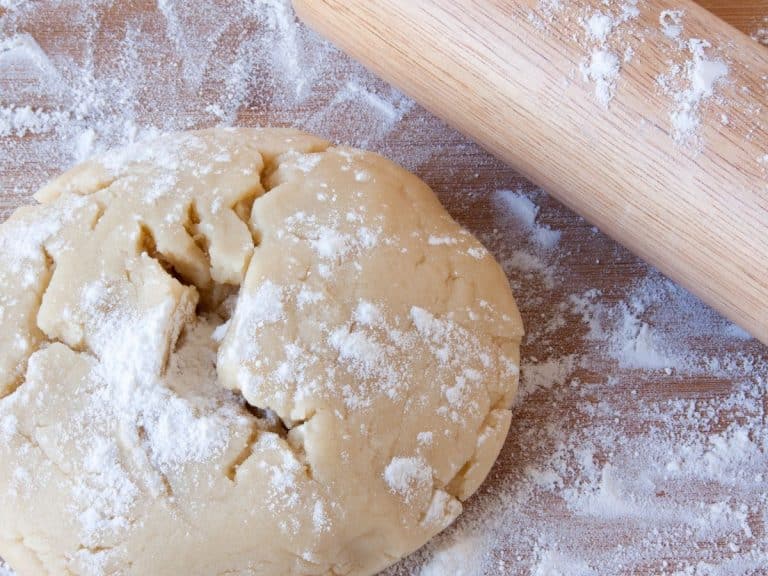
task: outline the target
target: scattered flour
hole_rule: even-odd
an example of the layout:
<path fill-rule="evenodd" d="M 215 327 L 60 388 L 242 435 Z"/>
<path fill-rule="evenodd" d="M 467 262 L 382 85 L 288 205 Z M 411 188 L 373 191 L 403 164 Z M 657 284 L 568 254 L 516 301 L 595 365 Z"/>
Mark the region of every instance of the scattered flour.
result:
<path fill-rule="evenodd" d="M 584 80 L 593 82 L 595 97 L 600 104 L 607 108 L 614 97 L 622 65 L 631 61 L 634 51 L 626 34 L 632 27 L 627 25 L 639 15 L 637 0 L 625 0 L 618 3 L 605 2 L 606 7 L 614 8 L 611 12 L 597 11 L 590 14 L 583 22 L 586 38 L 586 45 L 589 56 L 579 65 Z"/>
<path fill-rule="evenodd" d="M 434 150 L 421 150 L 422 157 L 404 152 L 392 154 L 402 147 L 385 144 L 387 137 L 415 104 L 381 82 L 298 23 L 288 0 L 259 0 L 255 2 L 216 2 L 205 6 L 170 0 L 158 2 L 154 12 L 111 11 L 101 4 L 75 0 L 59 11 L 55 3 L 12 3 L 0 17 L 0 138 L 6 138 L 0 157 L 0 172 L 14 176 L 2 182 L 6 193 L 33 189 L 74 163 L 106 149 L 142 139 L 154 133 L 217 125 L 246 124 L 291 125 L 360 147 L 386 147 L 391 156 L 412 167 L 427 159 Z M 69 25 L 65 34 L 50 33 L 46 22 L 66 18 Z M 111 33 L 105 36 L 96 32 L 108 25 Z M 10 206 L 0 203 L 0 214 L 6 214 Z M 17 143 L 20 137 L 26 137 L 23 147 Z"/>
<path fill-rule="evenodd" d="M 600 42 L 605 42 L 614 26 L 614 20 L 609 16 L 600 12 L 596 12 L 587 20 L 586 27 L 589 37 Z"/>
<path fill-rule="evenodd" d="M 681 63 L 673 61 L 666 72 L 656 79 L 663 93 L 670 96 L 675 104 L 669 116 L 672 129 L 672 136 L 677 144 L 698 146 L 702 107 L 710 100 L 719 101 L 715 94 L 717 87 L 728 80 L 729 66 L 723 59 L 706 54 L 715 50 L 709 41 L 698 38 L 683 39 L 684 23 L 684 12 L 680 10 L 667 10 L 660 13 L 659 21 L 663 35 L 675 41 L 675 52 L 688 54 L 687 59 Z M 728 125 L 727 117 L 721 123 Z"/>
<path fill-rule="evenodd" d="M 670 134 L 677 145 L 689 147 L 696 152 L 701 146 L 699 132 L 705 106 L 711 102 L 724 104 L 724 99 L 717 94 L 717 89 L 728 81 L 729 65 L 723 58 L 712 54 L 722 52 L 727 46 L 715 48 L 709 40 L 684 36 L 685 9 L 664 9 L 658 13 L 658 30 L 666 41 L 661 44 L 662 53 L 667 57 L 668 68 L 656 78 L 662 93 L 671 99 L 669 116 L 671 127 Z M 559 23 L 572 28 L 575 18 L 583 29 L 583 37 L 573 36 L 584 51 L 584 57 L 579 64 L 579 70 L 584 81 L 592 84 L 595 100 L 607 109 L 615 96 L 623 67 L 632 61 L 639 46 L 654 37 L 656 31 L 636 24 L 641 8 L 650 8 L 635 0 L 604 0 L 600 9 L 588 8 L 585 14 L 576 9 L 566 11 L 560 3 L 552 5 L 546 2 L 539 2 L 539 11 L 528 14 L 528 20 L 542 30 L 557 31 Z M 753 35 L 756 40 L 765 43 L 765 30 L 758 27 Z M 722 125 L 729 125 L 728 117 L 717 113 Z"/>
<path fill-rule="evenodd" d="M 683 31 L 682 19 L 684 14 L 684 10 L 663 10 L 660 14 L 659 21 L 663 34 L 669 38 L 675 39 L 680 38 Z"/>
<path fill-rule="evenodd" d="M 536 220 L 539 209 L 522 191 L 500 190 L 497 193 L 499 197 L 499 204 L 503 205 L 515 219 L 519 221 L 530 233 L 531 237 L 536 244 L 543 249 L 548 250 L 554 249 L 560 240 L 561 232 L 552 229 L 546 225 L 537 224 Z"/>
<path fill-rule="evenodd" d="M 410 501 L 416 491 L 426 488 L 431 488 L 432 482 L 432 469 L 421 457 L 394 457 L 384 470 L 384 479 L 392 491 L 404 497 L 406 502 Z"/>
<path fill-rule="evenodd" d="M 474 230 L 502 264 L 516 293 L 528 332 L 523 358 L 520 402 L 516 404 L 512 428 L 498 465 L 456 523 L 423 549 L 386 572 L 388 576 L 443 575 L 500 576 L 510 574 L 623 576 L 630 573 L 675 576 L 763 574 L 768 562 L 768 503 L 766 499 L 768 359 L 764 349 L 680 288 L 642 266 L 541 193 L 516 189 L 512 172 L 503 172 L 470 195 L 437 189 L 456 215 L 468 214 L 473 206 L 490 206 L 493 229 Z M 0 2 L 0 119 L 0 211 L 5 214 L 44 180 L 92 153 L 157 132 L 218 124 L 293 124 L 338 140 L 380 151 L 430 179 L 437 171 L 456 175 L 499 166 L 424 113 L 409 100 L 377 80 L 295 21 L 288 2 L 277 0 L 205 4 L 159 1 L 156 13 L 131 14 L 107 10 L 84 0 L 66 3 L 73 26 L 59 37 L 46 24 L 60 8 L 58 3 Z M 687 57 L 658 80 L 663 91 L 672 97 L 671 119 L 676 139 L 696 134 L 705 105 L 717 99 L 717 88 L 727 81 L 728 67 L 704 41 L 684 38 L 683 15 L 673 11 L 659 16 L 660 33 Z M 610 103 L 623 64 L 632 58 L 631 23 L 642 3 L 614 1 L 583 15 L 586 76 L 601 103 Z M 402 456 L 393 459 L 382 480 L 404 497 L 433 479 L 418 457 Z M 171 387 L 189 381 L 184 371 L 201 372 L 208 353 L 205 324 L 189 337 L 171 375 Z M 201 447 L 216 449 L 216 433 L 229 417 L 212 422 L 213 441 L 200 442 L 202 430 L 193 433 L 177 452 L 161 447 L 154 453 L 158 463 L 172 468 L 182 459 L 201 457 Z M 340 239 L 318 233 L 314 239 L 319 257 L 340 255 L 373 240 L 373 234 Z M 80 519 L 90 531 L 108 530 L 121 516 L 108 517 L 96 485 L 84 487 L 94 504 Z M 279 295 L 273 293 L 254 305 L 253 319 L 243 330 L 258 330 L 258 323 L 280 319 Z M 186 427 L 184 416 L 156 398 L 147 409 L 156 426 Z M 532 19 L 545 28 L 569 11 L 564 0 L 540 0 Z M 291 470 L 301 467 L 290 461 L 272 471 L 275 502 L 290 498 Z M 120 477 L 109 446 L 93 445 L 89 454 L 110 483 Z M 635 277 L 632 285 L 595 289 L 595 274 L 617 275 Z M 377 324 L 375 311 L 361 303 L 353 319 L 366 331 Z M 118 512 L 130 510 L 133 487 L 119 483 Z M 568 253 L 560 235 L 577 234 L 582 253 Z M 324 294 L 306 291 L 298 295 L 299 304 L 320 301 Z M 322 531 L 327 510 L 317 505 L 313 511 L 316 528 Z M 106 40 L 97 33 L 109 18 L 114 35 Z M 590 274 L 583 272 L 601 258 L 609 263 Z M 14 425 L 7 421 L 0 424 L 0 440 Z M 423 329 L 429 330 L 432 322 L 416 313 Z M 461 167 L 450 164 L 457 156 L 469 159 Z M 97 58 L 105 43 L 112 58 Z M 338 334 L 338 345 L 358 345 Z M 216 416 L 216 405 L 197 408 Z M 11 573 L 0 561 L 0 576 Z M 29 474 L 19 469 L 20 483 Z"/>
<path fill-rule="evenodd" d="M 429 561 L 418 571 L 418 576 L 445 576 L 449 574 L 456 576 L 482 576 L 482 570 L 481 565 L 483 548 L 487 545 L 480 534 L 475 534 L 464 537 L 436 550 Z"/>
<path fill-rule="evenodd" d="M 34 110 L 29 106 L 21 107 L 0 107 L 0 136 L 12 136 L 22 137 L 28 134 L 34 135 L 44 133 L 50 130 L 52 125 L 63 120 L 62 116 L 56 112 L 49 113 L 39 108 Z"/>
<path fill-rule="evenodd" d="M 768 28 L 758 28 L 752 35 L 753 39 L 764 45 L 768 46 Z"/>
<path fill-rule="evenodd" d="M 595 96 L 600 103 L 607 107 L 609 103 L 613 98 L 615 93 L 616 82 L 618 78 L 621 66 L 618 56 L 612 52 L 602 49 L 594 49 L 591 54 L 588 64 L 582 70 L 585 79 L 591 80 L 595 85 Z"/>
<path fill-rule="evenodd" d="M 598 576 L 599 572 L 592 568 L 579 559 L 565 555 L 556 551 L 548 550 L 543 553 L 533 573 L 533 576 Z"/>
<path fill-rule="evenodd" d="M 716 86 L 727 78 L 729 70 L 728 65 L 721 60 L 709 59 L 704 51 L 711 46 L 708 42 L 698 39 L 691 39 L 688 46 L 692 56 L 691 60 L 685 64 L 686 76 L 689 82 L 687 88 L 674 94 L 674 98 L 677 103 L 677 107 L 670 115 L 676 141 L 685 142 L 696 136 L 700 123 L 699 111 L 703 102 L 713 96 Z"/>
<path fill-rule="evenodd" d="M 538 361 L 534 358 L 529 359 L 523 363 L 520 389 L 518 399 L 518 403 L 522 402 L 533 393 L 542 389 L 550 389 L 555 386 L 564 386 L 579 363 L 575 355 L 568 355 L 560 358 L 552 358 L 542 361 Z"/>
<path fill-rule="evenodd" d="M 533 274 L 549 293 L 562 295 L 562 305 L 539 316 L 541 301 L 536 291 L 517 289 L 523 316 L 530 319 L 521 377 L 521 401 L 517 403 L 510 436 L 497 469 L 454 526 L 413 557 L 388 571 L 388 575 L 441 574 L 504 575 L 508 574 L 585 575 L 655 574 L 669 576 L 696 574 L 758 574 L 768 563 L 768 540 L 764 534 L 768 505 L 763 489 L 768 458 L 768 429 L 764 419 L 768 382 L 768 359 L 763 349 L 684 290 L 655 272 L 647 272 L 617 297 L 594 288 L 576 289 L 578 276 L 562 277 L 562 255 L 556 250 L 538 253 L 539 271 L 506 259 L 511 281 Z M 552 222 L 552 212 L 541 195 L 517 196 L 510 207 L 494 194 L 500 216 L 493 222 L 515 241 L 531 233 L 518 231 L 520 222 Z M 688 395 L 668 391 L 668 384 L 683 378 L 693 386 Z M 488 246 L 504 255 L 504 240 L 490 235 Z M 548 289 L 542 279 L 545 274 L 553 281 Z M 539 285 L 534 277 L 520 286 Z M 542 409 L 553 417 L 540 420 Z"/>

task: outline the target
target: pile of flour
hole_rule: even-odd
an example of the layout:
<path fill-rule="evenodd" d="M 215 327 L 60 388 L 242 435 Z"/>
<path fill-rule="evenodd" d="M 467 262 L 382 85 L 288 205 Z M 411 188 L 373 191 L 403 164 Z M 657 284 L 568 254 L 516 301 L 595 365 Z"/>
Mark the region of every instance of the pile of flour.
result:
<path fill-rule="evenodd" d="M 457 523 L 429 546 L 388 571 L 388 575 L 616 575 L 632 573 L 679 575 L 756 573 L 768 564 L 768 530 L 766 398 L 768 371 L 766 350 L 683 290 L 646 267 L 588 225 L 300 25 L 285 0 L 196 4 L 167 0 L 135 7 L 78 1 L 32 3 L 0 1 L 0 218 L 5 217 L 45 180 L 91 154 L 153 133 L 214 125 L 293 125 L 329 138 L 384 153 L 433 184 L 444 203 L 501 261 L 515 290 L 527 327 L 520 398 L 509 437 L 494 472 Z M 666 14 L 658 25 L 680 57 L 657 82 L 670 99 L 669 118 L 681 143 L 696 137 L 699 110 L 727 80 L 728 68 L 713 48 L 686 36 L 684 14 Z M 632 28 L 639 2 L 605 2 L 605 10 L 583 15 L 584 78 L 594 86 L 596 98 L 608 106 L 621 84 L 621 69 L 632 60 Z M 568 6 L 563 0 L 542 0 L 537 20 L 545 31 Z M 418 479 L 418 462 L 401 462 L 390 471 L 395 486 L 408 474 Z M 67 30 L 52 28 L 49 22 L 67 22 Z"/>

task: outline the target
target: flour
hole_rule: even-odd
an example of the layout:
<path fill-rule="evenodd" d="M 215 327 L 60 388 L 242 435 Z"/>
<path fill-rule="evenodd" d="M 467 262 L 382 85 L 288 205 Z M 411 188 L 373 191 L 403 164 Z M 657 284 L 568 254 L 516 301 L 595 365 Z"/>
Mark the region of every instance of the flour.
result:
<path fill-rule="evenodd" d="M 315 216 L 299 211 L 286 219 L 284 227 L 278 231 L 279 237 L 296 236 L 307 238 L 316 256 L 324 262 L 319 273 L 324 277 L 328 277 L 331 273 L 332 266 L 355 259 L 363 252 L 372 248 L 380 242 L 381 226 L 372 227 L 360 225 L 352 232 L 340 232 L 340 224 L 345 221 L 353 223 L 363 221 L 362 215 L 356 211 L 351 211 L 345 214 L 333 213 L 329 224 L 319 224 Z M 323 201 L 329 200 L 334 203 L 335 198 L 322 194 L 317 198 Z"/>
<path fill-rule="evenodd" d="M 584 81 L 591 84 L 595 100 L 607 109 L 616 95 L 624 66 L 632 62 L 639 46 L 659 33 L 664 41 L 660 45 L 667 62 L 667 69 L 656 76 L 657 84 L 670 101 L 669 119 L 671 136 L 677 145 L 695 151 L 701 149 L 700 128 L 704 114 L 708 114 L 713 104 L 725 105 L 725 98 L 718 94 L 718 89 L 728 83 L 729 64 L 720 54 L 726 47 L 713 46 L 712 40 L 685 36 L 684 9 L 662 9 L 658 15 L 658 30 L 637 23 L 641 8 L 648 9 L 635 0 L 605 0 L 601 9 L 580 15 L 576 9 L 569 11 L 558 5 L 555 9 L 540 1 L 539 8 L 548 17 L 544 19 L 532 11 L 527 18 L 539 28 L 554 33 L 559 18 L 569 27 L 576 17 L 583 30 L 583 38 L 578 38 L 580 47 L 585 51 L 578 68 Z M 753 36 L 762 43 L 762 29 L 758 27 Z M 727 117 L 721 124 L 728 125 Z"/>
<path fill-rule="evenodd" d="M 722 82 L 727 77 L 729 70 L 728 65 L 721 60 L 709 59 L 705 53 L 705 49 L 711 47 L 708 42 L 693 38 L 689 42 L 689 49 L 693 57 L 686 65 L 686 74 L 690 85 L 684 90 L 673 94 L 679 106 L 670 115 L 676 141 L 684 142 L 695 136 L 700 124 L 699 111 L 702 102 L 711 97 L 718 83 Z"/>
<path fill-rule="evenodd" d="M 557 230 L 553 230 L 548 226 L 539 224 L 535 221 L 538 213 L 538 208 L 531 199 L 524 195 L 521 191 L 499 190 L 497 193 L 499 197 L 499 202 L 529 231 L 534 242 L 541 248 L 545 250 L 551 250 L 555 248 L 560 238 L 561 233 Z"/>
<path fill-rule="evenodd" d="M 540 301 L 535 291 L 518 290 L 518 303 L 529 318 L 526 353 L 523 358 L 520 395 L 507 446 L 502 453 L 499 474 L 475 497 L 457 523 L 419 553 L 386 573 L 390 575 L 459 573 L 475 575 L 529 574 L 622 576 L 627 573 L 682 574 L 757 574 L 768 562 L 768 545 L 760 525 L 767 511 L 763 488 L 768 445 L 763 405 L 768 389 L 768 361 L 758 345 L 756 354 L 738 350 L 748 336 L 658 273 L 648 272 L 617 299 L 596 289 L 573 290 L 572 279 L 561 277 L 560 251 L 537 249 L 538 270 L 515 259 L 504 260 L 514 284 L 522 275 L 527 286 L 546 286 L 545 275 L 552 281 L 547 290 L 563 295 L 561 303 L 538 320 Z M 507 239 L 535 245 L 527 228 L 520 232 L 521 221 L 545 225 L 553 219 L 546 197 L 531 192 L 513 197 L 512 207 L 497 192 L 494 196 L 498 217 L 493 221 L 507 237 L 488 237 L 490 248 L 503 258 Z M 715 397 L 704 393 L 685 399 L 665 395 L 665 384 L 685 375 L 727 380 Z M 543 422 L 525 417 L 534 405 L 536 414 L 543 405 L 554 417 Z M 711 340 L 725 345 L 713 354 L 700 352 L 697 343 Z M 576 413 L 562 412 L 569 409 L 578 397 Z"/>
<path fill-rule="evenodd" d="M 495 470 L 456 523 L 432 543 L 385 573 L 398 576 L 455 574 L 493 576 L 514 574 L 623 576 L 627 574 L 691 575 L 760 574 L 768 563 L 765 486 L 768 451 L 765 417 L 768 366 L 764 349 L 682 289 L 645 268 L 540 192 L 518 187 L 516 177 L 485 155 L 297 23 L 287 2 L 267 1 L 199 5 L 168 1 L 147 14 L 108 13 L 91 2 L 68 2 L 70 28 L 60 37 L 45 24 L 57 6 L 0 0 L 6 11 L 0 18 L 0 210 L 4 215 L 46 179 L 92 153 L 162 131 L 221 124 L 292 124 L 340 141 L 382 152 L 431 181 L 437 173 L 453 175 L 456 184 L 437 192 L 457 216 L 467 215 L 474 207 L 487 208 L 490 228 L 469 226 L 501 262 L 513 286 L 528 329 L 521 376 L 521 400 L 516 405 L 510 434 Z M 696 134 L 729 77 L 717 45 L 690 44 L 682 13 L 659 15 L 658 39 L 670 43 L 670 64 L 659 84 L 680 124 L 680 137 Z M 632 59 L 632 14 L 644 3 L 608 2 L 583 17 L 584 68 L 591 69 L 594 52 L 604 51 L 588 81 L 597 99 L 620 95 L 622 66 Z M 149 437 L 157 464 L 170 469 L 218 450 L 221 426 L 238 424 L 237 414 L 219 414 L 216 403 L 201 408 L 213 421 L 211 430 L 196 429 L 178 405 L 157 397 L 147 408 L 155 430 Z M 98 485 L 79 487 L 94 506 L 83 508 L 82 528 L 92 533 L 112 529 L 131 509 L 136 492 L 115 464 L 111 445 L 92 445 L 90 462 L 104 471 Z M 214 326 L 203 322 L 184 336 L 186 342 L 166 375 L 168 387 L 195 402 L 202 383 L 189 375 L 205 375 L 218 343 L 205 339 Z M 380 347 L 362 348 L 343 331 L 336 342 L 358 351 L 397 345 L 378 321 L 378 312 L 362 301 L 348 321 Z M 403 454 L 392 460 L 386 482 L 404 496 L 428 481 L 417 455 Z M 286 294 L 274 285 L 252 304 L 252 319 L 238 329 L 256 332 L 260 322 L 280 321 Z M 269 470 L 275 505 L 290 503 L 290 487 L 303 466 L 292 460 Z M 341 239 L 315 231 L 316 256 L 324 261 L 371 241 L 371 235 Z M 596 270 L 620 277 L 631 264 L 635 280 L 612 291 L 596 289 L 583 270 L 595 267 L 597 258 L 606 263 Z M 539 0 L 536 19 L 545 31 L 570 11 L 563 0 Z M 440 324 L 414 310 L 423 331 L 434 330 L 434 354 L 444 356 Z M 162 443 L 163 434 L 189 427 L 192 435 L 176 447 Z M 329 295 L 304 288 L 296 295 L 299 306 L 321 301 Z M 319 503 L 312 509 L 313 526 L 322 531 L 330 511 Z M 481 186 L 461 176 L 481 171 L 491 176 Z M 16 470 L 19 489 L 33 480 L 28 470 Z M 108 18 L 115 36 L 106 40 L 92 31 L 103 29 Z M 453 345 L 453 363 L 475 350 Z M 684 394 L 672 385 L 684 377 L 691 387 Z M 0 421 L 0 442 L 15 424 Z M 149 488 L 163 490 L 160 479 L 143 478 Z M 583 253 L 566 251 L 575 235 Z M 420 433 L 419 445 L 429 447 L 432 437 Z M 451 327 L 454 342 L 461 342 L 461 330 Z M 113 380 L 112 390 L 134 391 Z M 437 244 L 453 242 L 450 237 L 434 236 Z M 131 409 L 130 394 L 117 395 Z M 0 576 L 11 572 L 0 562 Z"/>
<path fill-rule="evenodd" d="M 432 469 L 421 457 L 394 457 L 385 469 L 383 477 L 392 491 L 402 496 L 406 502 L 410 501 L 419 490 L 432 487 Z"/>
<path fill-rule="evenodd" d="M 580 65 L 582 76 L 586 81 L 591 81 L 594 85 L 594 94 L 597 101 L 606 108 L 614 97 L 622 65 L 631 61 L 634 50 L 625 37 L 626 32 L 632 28 L 626 25 L 640 16 L 636 0 L 627 0 L 613 6 L 614 10 L 610 13 L 595 10 L 583 23 L 589 56 Z M 607 7 L 611 3 L 606 2 Z"/>
<path fill-rule="evenodd" d="M 583 68 L 582 72 L 585 78 L 594 82 L 595 86 L 595 96 L 600 103 L 606 107 L 613 98 L 615 93 L 616 82 L 620 71 L 620 61 L 617 55 L 609 51 L 601 49 L 596 49 L 592 51 L 588 64 Z"/>
<path fill-rule="evenodd" d="M 466 537 L 436 550 L 429 562 L 424 565 L 418 573 L 418 576 L 444 576 L 450 574 L 454 576 L 481 576 L 481 569 L 482 553 L 485 545 L 480 534 L 474 534 Z"/>
<path fill-rule="evenodd" d="M 85 475 L 73 486 L 73 494 L 77 503 L 85 506 L 78 516 L 85 546 L 98 546 L 98 536 L 105 534 L 118 534 L 130 526 L 129 516 L 139 494 L 139 489 L 131 479 L 129 472 L 120 463 L 120 449 L 116 441 L 103 437 L 94 437 L 85 460 Z"/>
<path fill-rule="evenodd" d="M 613 28 L 614 24 L 613 20 L 607 15 L 600 12 L 595 12 L 588 20 L 586 23 L 586 27 L 589 37 L 600 42 L 604 42 L 607 38 Z"/>
<path fill-rule="evenodd" d="M 172 131 L 221 124 L 288 124 L 360 147 L 379 147 L 399 122 L 414 106 L 413 102 L 380 82 L 297 23 L 289 2 L 281 0 L 215 4 L 205 7 L 169 0 L 157 3 L 157 14 L 125 11 L 113 15 L 96 3 L 71 1 L 65 10 L 69 28 L 66 38 L 44 37 L 45 19 L 66 17 L 52 5 L 31 10 L 21 2 L 0 17 L 0 137 L 8 138 L 0 155 L 0 171 L 15 176 L 3 182 L 5 192 L 32 190 L 74 163 L 106 149 L 136 141 L 158 131 Z M 401 152 L 398 159 L 410 167 L 424 159 Z M 107 24 L 115 34 L 106 39 L 94 32 Z M 13 139 L 33 135 L 21 146 Z M 103 43 L 108 42 L 109 58 L 103 58 Z M 270 117 L 253 111 L 272 109 Z M 308 100 L 316 112 L 306 113 Z M 44 50 L 40 44 L 43 37 L 48 41 Z M 5 215 L 9 204 L 0 204 Z"/>
<path fill-rule="evenodd" d="M 34 135 L 41 134 L 50 131 L 50 127 L 57 122 L 62 121 L 62 117 L 56 113 L 48 113 L 41 109 L 33 109 L 29 106 L 22 107 L 4 107 L 0 108 L 0 136 L 12 136 L 22 137 L 28 134 Z"/>
<path fill-rule="evenodd" d="M 83 507 L 79 517 L 84 543 L 96 545 L 103 533 L 116 534 L 129 526 L 131 510 L 142 491 L 122 464 L 115 431 L 99 423 L 115 422 L 130 439 L 145 450 L 153 469 L 162 474 L 177 472 L 189 463 L 206 461 L 221 454 L 237 430 L 246 427 L 247 419 L 233 404 L 229 394 L 216 385 L 215 359 L 216 349 L 212 336 L 216 324 L 203 321 L 190 325 L 183 341 L 173 355 L 167 369 L 163 370 L 163 359 L 174 345 L 174 336 L 165 331 L 165 326 L 173 325 L 172 310 L 165 302 L 139 316 L 129 306 L 115 307 L 114 302 L 131 300 L 102 284 L 87 286 L 83 296 L 83 305 L 91 325 L 98 327 L 89 342 L 96 359 L 91 371 L 94 389 L 80 418 L 94 432 L 84 440 L 86 473 L 73 487 L 74 501 Z M 164 489 L 158 476 L 149 474 L 141 479 L 150 492 L 158 493 Z M 135 438 L 129 434 L 137 425 L 140 430 Z"/>
<path fill-rule="evenodd" d="M 465 412 L 473 410 L 473 397 L 490 386 L 488 374 L 497 374 L 512 365 L 507 357 L 491 358 L 483 342 L 459 323 L 448 319 L 438 318 L 422 308 L 412 306 L 408 318 L 413 328 L 403 329 L 396 325 L 389 325 L 378 307 L 368 301 L 360 301 L 354 309 L 350 322 L 330 330 L 327 341 L 328 346 L 337 354 L 339 367 L 356 377 L 355 390 L 350 386 L 345 387 L 345 402 L 350 409 L 366 408 L 377 392 L 395 400 L 411 389 L 409 373 L 400 358 L 404 357 L 418 345 L 425 345 L 437 368 L 455 370 L 459 376 L 441 382 L 440 389 L 446 401 L 438 413 L 450 422 L 463 423 Z M 430 444 L 432 437 L 430 433 L 419 440 Z"/>
<path fill-rule="evenodd" d="M 533 393 L 541 389 L 548 389 L 554 386 L 562 386 L 566 384 L 578 364 L 578 359 L 573 355 L 568 355 L 560 358 L 552 358 L 540 362 L 533 358 L 525 362 L 521 368 L 522 374 L 518 399 L 518 403 L 522 402 Z"/>
<path fill-rule="evenodd" d="M 715 104 L 723 101 L 716 98 L 716 88 L 727 82 L 729 67 L 725 61 L 712 55 L 714 48 L 709 41 L 697 38 L 690 38 L 685 40 L 681 37 L 683 30 L 683 11 L 668 11 L 661 14 L 660 21 L 664 35 L 675 40 L 679 51 L 684 51 L 691 55 L 681 64 L 673 61 L 667 72 L 658 76 L 657 82 L 663 92 L 673 99 L 674 107 L 669 116 L 672 128 L 672 136 L 677 144 L 699 147 L 699 130 L 701 123 L 702 108 L 711 100 Z"/>
<path fill-rule="evenodd" d="M 669 38 L 674 39 L 679 38 L 683 30 L 682 19 L 684 14 L 684 10 L 664 10 L 660 12 L 659 21 L 663 34 Z"/>

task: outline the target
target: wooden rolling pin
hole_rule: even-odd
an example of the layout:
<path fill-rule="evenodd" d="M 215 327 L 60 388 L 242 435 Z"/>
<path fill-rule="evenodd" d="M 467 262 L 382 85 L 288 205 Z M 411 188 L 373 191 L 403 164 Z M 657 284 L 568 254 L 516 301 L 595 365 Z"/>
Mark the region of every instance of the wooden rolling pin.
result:
<path fill-rule="evenodd" d="M 768 49 L 689 0 L 646 0 L 636 3 L 626 0 L 605 3 L 599 0 L 293 0 L 298 15 L 354 57 L 502 159 L 768 345 Z"/>

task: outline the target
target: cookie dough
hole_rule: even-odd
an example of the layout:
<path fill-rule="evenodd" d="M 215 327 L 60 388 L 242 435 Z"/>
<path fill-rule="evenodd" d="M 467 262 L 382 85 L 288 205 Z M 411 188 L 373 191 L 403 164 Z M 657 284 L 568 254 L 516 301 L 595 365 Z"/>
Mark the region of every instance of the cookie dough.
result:
<path fill-rule="evenodd" d="M 517 383 L 522 322 L 504 273 L 478 241 L 454 222 L 423 181 L 383 158 L 288 129 L 219 129 L 170 135 L 104 155 L 72 169 L 37 192 L 38 205 L 18 209 L 0 228 L 0 553 L 20 575 L 371 575 L 415 550 L 451 523 L 488 473 L 506 437 Z"/>

